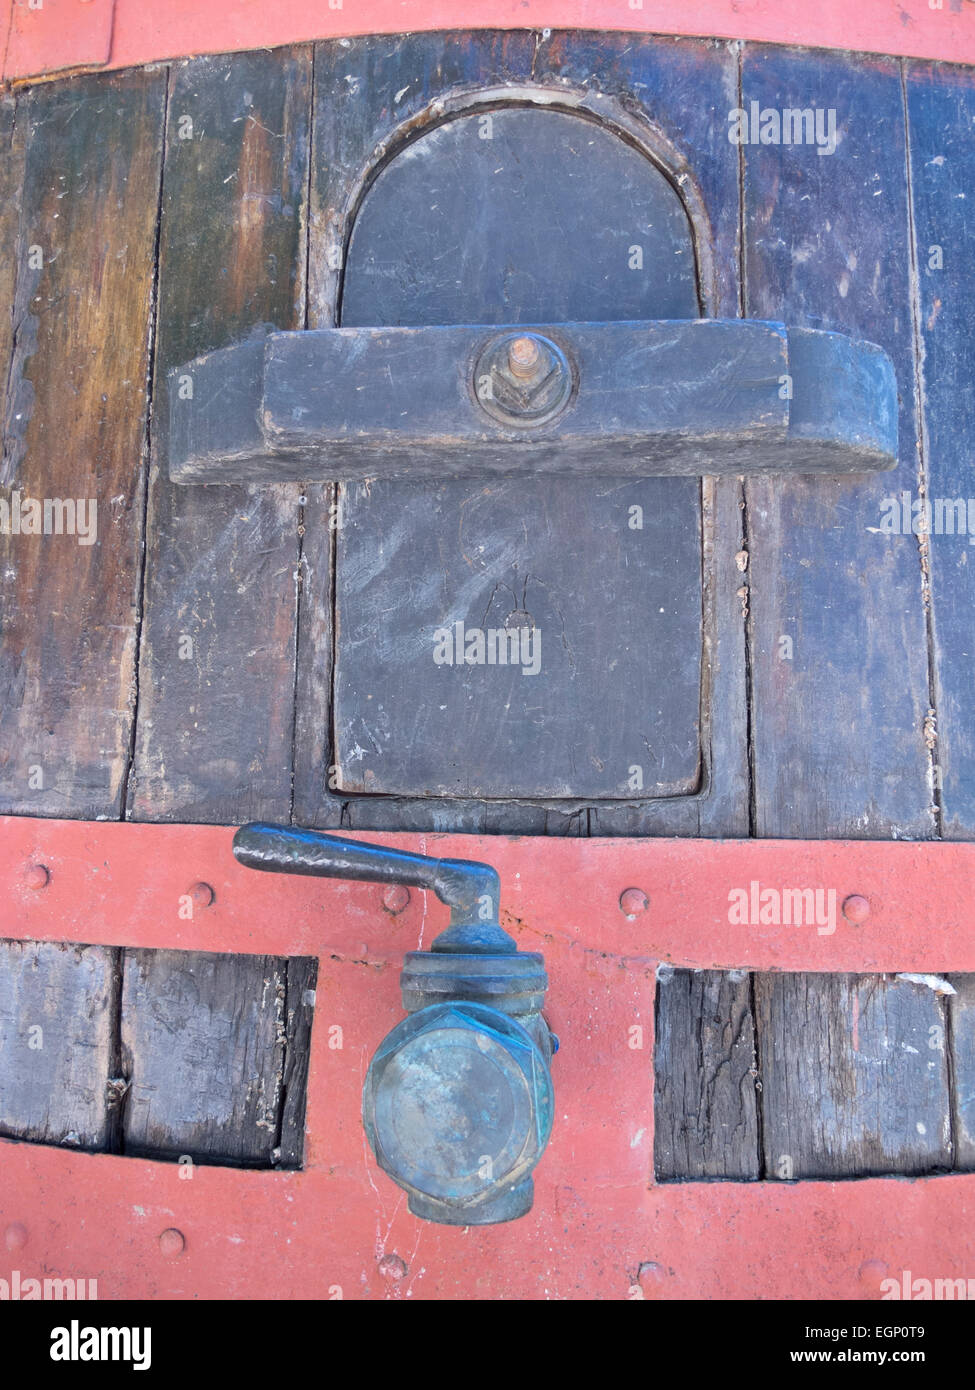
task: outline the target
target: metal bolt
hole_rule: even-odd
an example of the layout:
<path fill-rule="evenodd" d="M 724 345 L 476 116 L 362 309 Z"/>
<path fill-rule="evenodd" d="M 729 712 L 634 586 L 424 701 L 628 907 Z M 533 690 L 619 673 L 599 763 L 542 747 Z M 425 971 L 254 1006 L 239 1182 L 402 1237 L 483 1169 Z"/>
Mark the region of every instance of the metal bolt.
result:
<path fill-rule="evenodd" d="M 21 1223 L 14 1222 L 7 1225 L 5 1229 L 5 1240 L 6 1248 L 12 1252 L 23 1249 L 27 1242 L 28 1236 L 27 1228 Z"/>
<path fill-rule="evenodd" d="M 183 1253 L 186 1243 L 183 1233 L 176 1228 L 168 1228 L 159 1235 L 159 1245 L 161 1253 L 168 1257 L 177 1257 Z"/>
<path fill-rule="evenodd" d="M 205 908 L 211 906 L 215 899 L 215 892 L 211 885 L 203 881 L 198 881 L 191 886 L 189 893 L 194 905 Z"/>
<path fill-rule="evenodd" d="M 28 866 L 24 873 L 23 881 L 26 888 L 33 890 L 39 890 L 45 888 L 50 881 L 50 870 L 44 865 L 37 862 Z"/>
<path fill-rule="evenodd" d="M 510 343 L 508 351 L 508 366 L 512 373 L 521 378 L 529 378 L 534 375 L 538 367 L 540 355 L 539 345 L 532 337 L 518 337 Z"/>
<path fill-rule="evenodd" d="M 845 918 L 852 923 L 859 924 L 866 919 L 870 911 L 869 901 L 861 895 L 854 894 L 847 897 L 842 904 L 842 911 Z"/>
<path fill-rule="evenodd" d="M 649 898 L 641 889 L 632 887 L 625 890 L 621 895 L 619 901 L 620 909 L 628 916 L 633 916 L 646 910 L 649 905 Z"/>
<path fill-rule="evenodd" d="M 410 901 L 410 893 L 407 887 L 400 885 L 391 885 L 384 890 L 382 901 L 383 908 L 392 915 L 397 915 L 403 912 Z"/>
<path fill-rule="evenodd" d="M 399 1282 L 406 1276 L 408 1269 L 406 1262 L 394 1252 L 383 1256 L 380 1260 L 378 1266 L 379 1272 L 385 1277 Z"/>

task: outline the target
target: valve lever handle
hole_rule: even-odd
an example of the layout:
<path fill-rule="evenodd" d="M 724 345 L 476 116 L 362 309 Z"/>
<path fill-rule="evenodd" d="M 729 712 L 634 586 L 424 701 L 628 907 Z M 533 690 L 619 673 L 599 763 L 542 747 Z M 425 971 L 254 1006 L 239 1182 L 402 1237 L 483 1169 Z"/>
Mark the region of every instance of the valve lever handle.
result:
<path fill-rule="evenodd" d="M 243 826 L 234 834 L 233 849 L 237 861 L 249 868 L 265 871 L 408 885 L 431 890 L 451 909 L 451 925 L 433 941 L 431 951 L 482 954 L 516 953 L 517 943 L 498 924 L 500 881 L 495 868 L 477 861 L 434 858 L 388 846 L 289 826 L 258 822 Z"/>

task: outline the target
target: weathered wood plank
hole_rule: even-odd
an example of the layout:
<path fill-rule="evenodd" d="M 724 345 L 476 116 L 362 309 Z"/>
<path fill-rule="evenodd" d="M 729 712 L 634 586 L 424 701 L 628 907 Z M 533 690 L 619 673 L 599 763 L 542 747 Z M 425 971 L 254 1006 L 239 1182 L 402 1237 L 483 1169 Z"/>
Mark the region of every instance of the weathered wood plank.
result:
<path fill-rule="evenodd" d="M 174 67 L 169 98 L 160 251 L 160 304 L 153 415 L 153 462 L 150 485 L 145 609 L 140 660 L 140 698 L 128 811 L 134 819 L 243 820 L 256 817 L 286 817 L 290 813 L 299 507 L 299 487 L 247 489 L 175 488 L 165 475 L 166 371 L 201 353 L 263 331 L 264 325 L 287 329 L 303 326 L 306 199 L 309 146 L 311 49 L 298 48 L 193 60 Z"/>
<path fill-rule="evenodd" d="M 285 1029 L 286 1033 L 279 1131 L 277 1166 L 300 1169 L 304 1156 L 305 1121 L 312 1026 L 315 1010 L 315 994 L 319 965 L 316 958 L 294 957 L 287 960 Z"/>
<path fill-rule="evenodd" d="M 16 270 L 15 339 L 4 421 L 4 452 L 0 471 L 5 507 L 21 513 L 19 535 L 11 515 L 0 529 L 0 567 L 4 614 L 0 667 L 0 806 L 7 812 L 70 816 L 117 816 L 121 810 L 136 689 L 135 667 L 153 273 L 166 74 L 141 71 L 40 85 L 18 100 L 18 137 L 27 151 L 16 241 L 5 241 Z"/>
<path fill-rule="evenodd" d="M 934 830 L 926 724 L 929 706 L 926 626 L 918 553 L 912 540 L 878 534 L 884 497 L 916 486 L 917 461 L 905 138 L 899 64 L 889 60 L 746 46 L 742 74 L 744 110 L 818 109 L 824 136 L 835 117 L 836 145 L 751 143 L 744 145 L 746 314 L 862 336 L 883 346 L 895 361 L 901 404 L 899 470 L 867 480 L 749 480 L 746 486 L 751 627 L 756 833 L 767 836 L 926 836 Z"/>
<path fill-rule="evenodd" d="M 116 952 L 103 947 L 2 940 L 0 944 L 0 1132 L 5 1136 L 96 1150 L 106 1147 L 110 1122 L 108 1092 L 114 1041 Z"/>
<path fill-rule="evenodd" d="M 975 403 L 975 335 L 970 306 L 975 237 L 971 209 L 975 194 L 975 150 L 971 136 L 975 122 L 975 74 L 963 68 L 913 63 L 906 66 L 919 319 L 921 401 L 927 500 L 932 512 L 926 532 L 915 539 L 910 528 L 925 524 L 916 484 L 906 501 L 891 488 L 892 504 L 886 521 L 909 533 L 885 536 L 884 545 L 909 550 L 921 544 L 930 582 L 937 684 L 937 769 L 940 773 L 944 836 L 968 840 L 975 832 L 975 725 L 973 721 L 975 642 L 972 617 L 975 605 L 975 467 L 971 445 Z"/>
<path fill-rule="evenodd" d="M 752 1180 L 760 1178 L 756 1056 L 749 973 L 660 969 L 658 976 L 655 1049 L 654 1166 L 657 1180 L 698 1178 Z"/>
<path fill-rule="evenodd" d="M 950 1044 L 950 1067 L 953 1095 L 953 1122 L 956 1168 L 967 1171 L 975 1171 L 975 975 L 952 975 L 949 980 L 956 991 L 956 995 L 947 999 L 949 1026 L 947 1037 Z"/>
<path fill-rule="evenodd" d="M 0 261 L 0 421 L 5 419 L 9 366 L 14 344 L 16 279 L 19 260 L 18 233 L 25 159 L 25 143 L 22 112 L 21 125 L 17 126 L 15 97 L 9 92 L 0 96 L 0 149 L 4 153 L 0 165 L 0 242 L 9 252 Z"/>
<path fill-rule="evenodd" d="M 123 1117 L 124 1152 L 131 1154 L 189 1156 L 201 1161 L 272 1167 L 278 1163 L 287 1057 L 290 1039 L 303 1038 L 288 1070 L 288 1161 L 301 1154 L 304 1080 L 301 1047 L 307 1048 L 309 1006 L 288 999 L 289 962 L 280 958 L 128 949 L 124 957 L 121 1037 L 125 1073 L 130 1082 Z M 296 967 L 296 986 L 301 988 L 307 973 Z"/>
<path fill-rule="evenodd" d="M 765 1174 L 770 1179 L 802 1179 L 942 1171 L 951 1167 L 950 1110 L 944 1040 L 945 1015 L 942 1001 L 928 986 L 890 977 L 812 974 L 755 975 L 755 999 L 762 1091 Z"/>
<path fill-rule="evenodd" d="M 415 322 L 442 321 L 452 315 L 458 315 L 462 318 L 479 317 L 483 319 L 485 315 L 483 310 L 474 315 L 474 305 L 467 302 L 473 292 L 479 304 L 489 302 L 491 318 L 517 318 L 523 313 L 529 317 L 537 319 L 541 301 L 537 303 L 531 298 L 540 296 L 554 304 L 560 311 L 559 316 L 571 316 L 573 310 L 572 297 L 584 295 L 588 285 L 590 295 L 604 296 L 611 290 L 618 295 L 629 296 L 651 293 L 643 277 L 630 275 L 628 280 L 624 277 L 617 283 L 611 275 L 591 274 L 587 280 L 580 276 L 561 273 L 549 284 L 550 276 L 546 274 L 546 263 L 542 260 L 540 277 L 534 273 L 538 269 L 532 256 L 531 238 L 526 238 L 526 251 L 533 274 L 524 278 L 525 284 L 509 282 L 503 288 L 500 301 L 495 293 L 487 294 L 483 286 L 471 289 L 471 283 L 462 276 L 452 276 L 445 273 L 439 280 L 421 272 L 419 251 L 410 258 L 409 247 L 399 247 L 396 254 L 407 259 L 412 267 L 416 261 L 416 274 L 411 273 L 409 277 L 409 288 L 406 294 L 395 295 L 395 281 L 385 275 L 375 278 L 367 284 L 359 273 L 351 291 L 347 279 L 342 311 L 343 322 L 347 322 L 350 313 L 357 319 L 372 322 Z M 358 268 L 364 272 L 371 266 L 384 265 L 387 260 L 371 242 L 377 229 L 382 239 L 382 224 L 371 223 L 366 232 L 361 231 L 363 224 L 360 216 L 353 238 L 353 251 L 356 245 L 365 245 L 367 250 L 361 263 L 357 262 Z M 380 489 L 372 488 L 368 501 L 369 506 L 380 522 L 383 516 L 402 513 L 402 508 L 393 506 L 392 494 L 382 493 L 382 506 L 380 507 Z M 446 815 L 455 825 L 457 815 L 463 814 L 466 821 L 466 809 L 458 805 L 444 808 L 432 797 L 426 811 L 428 824 L 431 818 L 442 826 Z M 599 300 L 601 307 L 597 317 L 614 316 L 632 317 L 636 311 L 629 299 L 621 306 L 615 303 L 608 307 Z M 418 206 L 425 201 L 416 191 L 415 182 L 408 179 L 404 187 Z M 669 313 L 681 313 L 691 316 L 696 312 L 696 305 L 691 303 L 682 308 L 671 306 Z M 541 572 L 544 581 L 544 567 L 540 562 L 536 537 L 536 551 L 533 555 L 532 573 Z M 338 73 L 341 78 L 349 77 L 354 62 L 347 53 L 344 57 L 345 70 Z M 405 69 L 394 76 L 398 86 L 394 90 L 404 91 L 409 84 L 403 80 L 406 76 Z M 454 180 L 443 180 L 444 196 L 455 197 Z M 340 220 L 340 212 L 334 212 L 331 218 L 322 216 L 322 225 L 333 226 Z M 493 121 L 496 127 L 500 127 L 511 113 L 494 113 Z M 365 809 L 368 814 L 373 814 L 364 801 L 355 803 L 354 815 Z M 428 526 L 428 520 L 418 511 L 415 524 L 419 527 Z M 732 170 L 732 180 L 728 187 L 734 191 L 733 206 L 737 205 L 736 181 Z M 428 100 L 434 95 L 442 98 L 446 94 L 441 86 L 428 93 Z M 479 141 L 477 147 L 482 154 L 492 148 L 487 141 Z M 316 156 L 316 168 L 329 167 L 330 161 Z M 368 299 L 368 309 L 360 300 L 363 293 L 379 300 L 374 304 Z M 416 229 L 413 225 L 413 220 L 407 219 L 410 237 L 416 241 Z M 381 178 L 387 182 L 395 166 L 395 160 L 393 165 L 388 166 Z M 512 783 L 510 795 L 524 794 L 524 789 Z M 320 74 L 318 90 L 319 99 L 323 101 L 324 85 Z M 482 269 L 490 280 L 490 256 Z M 487 83 L 492 74 L 485 69 L 479 76 Z M 391 84 L 393 79 L 388 72 L 388 64 L 383 79 Z M 506 81 L 512 80 L 510 61 L 507 66 Z M 316 120 L 316 131 L 325 127 L 324 120 Z M 316 244 L 313 236 L 312 247 L 312 262 L 316 257 Z M 445 286 L 449 290 L 450 308 L 444 298 Z M 339 573 L 342 573 L 340 532 L 339 557 Z M 465 498 L 458 497 L 458 505 L 462 511 Z M 411 174 L 416 172 L 416 161 L 411 161 Z M 357 506 L 360 510 L 364 505 L 361 498 L 357 497 Z M 303 638 L 302 647 L 307 651 L 312 644 L 306 644 Z M 661 313 L 668 312 L 664 306 L 657 304 Z M 626 648 L 625 633 L 621 639 L 621 646 Z M 516 113 L 519 120 L 530 113 Z M 450 226 L 450 217 L 445 218 L 445 226 Z M 389 302 L 391 292 L 395 301 L 391 306 Z M 308 816 L 301 814 L 298 819 L 307 820 Z M 526 293 L 530 302 L 522 302 Z M 417 552 L 426 548 L 417 544 Z M 299 724 L 303 723 L 302 716 L 299 710 Z M 450 98 L 453 94 L 448 90 L 445 97 Z M 684 586 L 678 583 L 678 588 L 683 592 Z M 373 99 L 378 102 L 381 96 L 377 95 Z M 391 103 L 392 91 L 386 105 Z M 316 282 L 314 270 L 311 281 Z M 423 241 L 428 242 L 430 237 L 423 237 Z M 699 567 L 695 565 L 695 571 L 699 574 Z M 567 93 L 567 88 L 563 85 L 562 90 Z M 462 302 L 456 302 L 459 294 Z M 301 678 L 299 674 L 299 688 L 301 688 Z M 499 128 L 498 135 L 504 135 Z M 380 311 L 383 317 L 376 317 Z M 515 811 L 520 816 L 523 811 Z M 299 803 L 296 795 L 296 808 Z M 307 602 L 307 590 L 304 597 Z M 491 202 L 485 198 L 484 203 Z"/>
<path fill-rule="evenodd" d="M 738 63 L 736 45 L 720 42 L 557 30 L 539 41 L 535 78 L 570 83 L 591 93 L 596 102 L 610 97 L 639 118 L 651 121 L 686 160 L 682 186 L 697 189 L 711 227 L 697 226 L 703 311 L 708 317 L 739 315 L 739 152 L 728 142 L 726 126 L 715 116 L 737 105 Z M 704 481 L 703 495 L 705 651 L 702 731 L 710 780 L 700 796 L 616 807 L 593 807 L 592 834 L 740 835 L 749 833 L 749 789 L 745 652 L 743 579 L 735 558 L 744 550 L 740 486 L 732 480 Z"/>

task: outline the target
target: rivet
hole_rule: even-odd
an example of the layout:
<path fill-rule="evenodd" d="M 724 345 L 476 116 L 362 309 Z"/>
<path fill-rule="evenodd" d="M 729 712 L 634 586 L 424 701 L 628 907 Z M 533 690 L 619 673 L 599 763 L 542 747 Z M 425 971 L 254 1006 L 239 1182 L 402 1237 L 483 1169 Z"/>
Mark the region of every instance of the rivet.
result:
<path fill-rule="evenodd" d="M 620 909 L 628 916 L 633 916 L 646 910 L 649 905 L 649 898 L 641 889 L 632 887 L 625 890 L 621 895 L 619 901 Z"/>
<path fill-rule="evenodd" d="M 398 915 L 406 908 L 410 901 L 410 893 L 408 888 L 402 885 L 391 885 L 384 890 L 382 901 L 383 908 L 392 915 Z"/>
<path fill-rule="evenodd" d="M 378 1263 L 379 1272 L 385 1277 L 398 1281 L 403 1279 L 407 1273 L 407 1264 L 399 1255 L 392 1253 L 383 1256 Z"/>
<path fill-rule="evenodd" d="M 26 868 L 23 879 L 25 887 L 32 890 L 39 890 L 44 888 L 49 884 L 51 876 L 50 871 L 45 865 L 38 863 L 33 863 Z"/>
<path fill-rule="evenodd" d="M 183 1233 L 176 1228 L 168 1228 L 159 1235 L 159 1245 L 161 1253 L 168 1257 L 176 1257 L 183 1253 L 186 1243 Z"/>
<path fill-rule="evenodd" d="M 881 1283 L 888 1271 L 887 1263 L 879 1259 L 870 1259 L 862 1263 L 859 1268 L 858 1277 L 861 1284 L 879 1293 Z"/>
<path fill-rule="evenodd" d="M 212 887 L 204 881 L 198 881 L 192 885 L 189 891 L 189 895 L 196 906 L 203 907 L 208 907 L 215 901 L 215 893 Z"/>
<path fill-rule="evenodd" d="M 12 1252 L 23 1249 L 28 1239 L 28 1230 L 21 1222 L 14 1222 L 7 1225 L 5 1229 L 5 1240 L 6 1248 Z"/>
<path fill-rule="evenodd" d="M 651 1289 L 655 1289 L 663 1282 L 665 1274 L 664 1268 L 655 1261 L 643 1261 L 639 1267 L 638 1274 L 638 1282 L 645 1292 Z"/>
<path fill-rule="evenodd" d="M 869 901 L 861 895 L 854 894 L 847 897 L 842 904 L 842 911 L 845 918 L 852 923 L 859 924 L 866 919 L 870 911 Z"/>

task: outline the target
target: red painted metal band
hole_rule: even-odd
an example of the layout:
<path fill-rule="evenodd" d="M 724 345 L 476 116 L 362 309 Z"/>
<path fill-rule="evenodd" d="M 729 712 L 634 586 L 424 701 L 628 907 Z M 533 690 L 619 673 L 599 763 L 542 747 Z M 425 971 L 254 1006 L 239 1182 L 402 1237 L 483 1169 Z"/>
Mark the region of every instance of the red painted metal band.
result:
<path fill-rule="evenodd" d="M 268 5 L 265 0 L 204 4 L 193 0 L 69 0 L 4 0 L 0 33 L 9 28 L 3 66 L 3 77 L 10 81 L 77 67 L 119 67 L 199 54 L 267 47 L 322 38 L 466 28 L 555 30 L 569 28 L 739 39 L 975 63 L 975 5 L 969 0 L 886 0 L 823 0 L 811 8 L 775 0 L 686 0 L 679 6 L 672 0 L 466 0 L 461 7 L 449 0 L 297 0 L 285 6 Z"/>
<path fill-rule="evenodd" d="M 497 867 L 502 879 L 502 923 L 526 950 L 549 950 L 549 942 L 627 960 L 667 961 L 698 968 L 834 971 L 975 971 L 975 844 L 848 841 L 515 838 L 456 835 L 363 834 L 358 837 L 442 857 L 485 859 Z M 372 960 L 394 960 L 447 925 L 448 910 L 430 896 L 414 892 L 409 908 L 394 919 L 380 910 L 381 889 L 366 884 L 255 873 L 236 864 L 230 849 L 232 832 L 222 827 L 69 821 L 0 817 L 0 854 L 10 869 L 0 877 L 0 911 L 7 935 L 145 947 L 262 953 L 355 956 L 365 940 Z M 764 888 L 819 890 L 826 922 L 801 926 L 775 922 L 775 898 L 761 902 Z M 198 879 L 213 886 L 216 901 L 191 920 L 179 913 L 181 899 Z M 619 897 L 627 887 L 639 887 L 650 898 L 647 911 L 629 917 L 618 908 Z M 860 923 L 849 922 L 840 907 L 852 895 L 866 899 L 870 910 Z M 50 880 L 42 892 L 27 886 L 27 868 L 36 862 L 49 868 Z"/>
<path fill-rule="evenodd" d="M 385 912 L 378 886 L 252 873 L 232 861 L 230 831 L 215 827 L 66 822 L 10 818 L 0 821 L 0 919 L 11 936 L 228 951 L 317 954 L 320 964 L 308 1086 L 306 1167 L 301 1173 L 253 1172 L 162 1163 L 0 1142 L 0 1279 L 57 1276 L 97 1280 L 98 1297 L 369 1298 L 874 1298 L 911 1280 L 975 1277 L 975 1175 L 845 1182 L 656 1184 L 653 1179 L 653 1015 L 658 964 L 786 969 L 972 970 L 975 966 L 971 908 L 975 886 L 975 845 L 945 844 L 576 840 L 404 835 L 373 837 L 422 852 L 488 860 L 502 872 L 503 922 L 524 948 L 543 949 L 551 982 L 547 1014 L 563 1045 L 552 1066 L 558 1100 L 555 1133 L 537 1173 L 532 1214 L 509 1226 L 458 1231 L 417 1221 L 369 1155 L 359 1114 L 362 1079 L 374 1048 L 401 1016 L 397 970 L 405 951 L 430 942 L 447 910 L 417 891 L 398 917 Z M 764 922 L 787 887 L 813 891 L 811 919 L 800 927 Z M 855 894 L 870 909 L 857 926 L 845 920 L 840 904 Z M 627 915 L 619 906 L 626 888 L 641 889 L 648 906 Z M 333 1024 L 342 1028 L 343 1048 L 330 1047 Z"/>

